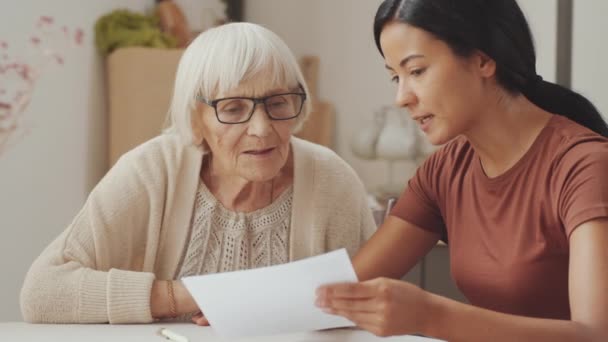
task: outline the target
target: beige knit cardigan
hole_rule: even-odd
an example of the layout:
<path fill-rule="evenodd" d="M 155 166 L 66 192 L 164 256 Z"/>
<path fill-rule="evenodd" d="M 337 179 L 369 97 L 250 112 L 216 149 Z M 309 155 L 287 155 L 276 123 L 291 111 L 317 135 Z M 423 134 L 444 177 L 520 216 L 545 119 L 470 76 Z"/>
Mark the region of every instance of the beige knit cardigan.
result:
<path fill-rule="evenodd" d="M 202 158 L 202 151 L 194 146 L 182 144 L 176 136 L 166 134 L 153 139 L 125 154 L 92 191 L 83 207 L 66 230 L 48 246 L 34 262 L 26 276 L 21 293 L 21 308 L 24 319 L 29 322 L 60 323 L 144 323 L 153 321 L 150 310 L 150 293 L 154 279 L 175 279 L 187 243 Z M 352 168 L 329 149 L 294 137 L 291 141 L 294 155 L 294 192 L 289 243 L 289 257 L 292 261 L 345 247 L 351 256 L 375 230 L 375 224 L 367 205 L 364 187 Z"/>

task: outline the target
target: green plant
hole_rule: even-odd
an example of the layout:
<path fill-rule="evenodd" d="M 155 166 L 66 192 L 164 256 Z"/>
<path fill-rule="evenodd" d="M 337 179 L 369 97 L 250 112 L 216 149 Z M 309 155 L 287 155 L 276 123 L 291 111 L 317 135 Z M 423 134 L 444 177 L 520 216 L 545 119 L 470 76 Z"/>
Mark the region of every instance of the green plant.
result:
<path fill-rule="evenodd" d="M 105 56 L 118 48 L 130 46 L 140 46 L 160 48 L 173 48 L 177 46 L 176 39 L 165 33 L 160 30 L 158 18 L 156 16 L 140 14 L 123 9 L 119 9 L 101 17 L 97 21 L 95 25 L 95 40 L 98 51 Z"/>

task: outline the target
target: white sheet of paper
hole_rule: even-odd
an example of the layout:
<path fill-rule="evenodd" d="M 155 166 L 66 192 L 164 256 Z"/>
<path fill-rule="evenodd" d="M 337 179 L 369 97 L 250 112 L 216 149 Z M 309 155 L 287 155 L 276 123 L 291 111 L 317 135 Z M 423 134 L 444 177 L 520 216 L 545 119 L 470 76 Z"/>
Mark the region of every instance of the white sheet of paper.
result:
<path fill-rule="evenodd" d="M 356 282 L 357 278 L 345 248 L 331 252 L 286 264 L 256 269 L 183 278 L 182 281 L 201 309 L 217 334 L 227 338 L 278 334 L 340 327 L 353 326 L 352 322 L 342 317 L 326 314 L 314 305 L 316 289 L 321 285 L 342 282 Z"/>

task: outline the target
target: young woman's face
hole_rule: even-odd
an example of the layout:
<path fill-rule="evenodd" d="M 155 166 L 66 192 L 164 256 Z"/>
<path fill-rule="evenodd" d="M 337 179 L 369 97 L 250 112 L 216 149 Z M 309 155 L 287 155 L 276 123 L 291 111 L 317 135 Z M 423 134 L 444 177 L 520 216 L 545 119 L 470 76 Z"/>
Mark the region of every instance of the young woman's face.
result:
<path fill-rule="evenodd" d="M 210 150 L 216 170 L 227 175 L 236 175 L 251 181 L 264 181 L 274 178 L 286 164 L 290 151 L 290 141 L 297 119 L 282 120 L 271 120 L 267 114 L 263 104 L 256 105 L 255 110 L 249 121 L 236 124 L 228 124 L 219 122 L 213 107 L 199 103 L 194 123 L 200 130 L 204 139 Z M 249 81 L 243 82 L 236 88 L 225 94 L 218 94 L 218 98 L 237 97 L 253 97 L 257 98 L 300 90 L 286 87 L 278 88 L 269 87 L 263 78 L 258 77 Z M 238 109 L 239 104 L 227 100 L 225 104 L 218 104 L 218 110 L 230 112 Z M 285 105 L 274 100 L 271 105 Z"/>
<path fill-rule="evenodd" d="M 459 135 L 464 134 L 473 126 L 481 110 L 482 93 L 487 65 L 483 65 L 483 59 L 478 54 L 468 58 L 456 56 L 447 44 L 426 31 L 404 23 L 394 21 L 387 24 L 381 32 L 380 43 L 391 78 L 397 85 L 396 105 L 407 108 L 411 116 L 425 133 L 430 142 L 435 145 L 444 144 Z"/>

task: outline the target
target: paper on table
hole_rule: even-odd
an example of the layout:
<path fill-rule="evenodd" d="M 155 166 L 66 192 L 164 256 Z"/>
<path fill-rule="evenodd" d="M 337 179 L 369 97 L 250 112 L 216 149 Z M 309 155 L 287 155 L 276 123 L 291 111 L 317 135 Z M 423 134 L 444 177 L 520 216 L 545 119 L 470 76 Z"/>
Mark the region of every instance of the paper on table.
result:
<path fill-rule="evenodd" d="M 355 324 L 342 317 L 326 314 L 314 305 L 316 288 L 322 285 L 340 282 L 356 282 L 357 278 L 345 248 L 321 255 L 281 265 L 241 271 L 182 278 L 184 284 L 203 312 L 217 334 L 223 337 L 236 337 L 266 335 L 350 326 Z"/>

